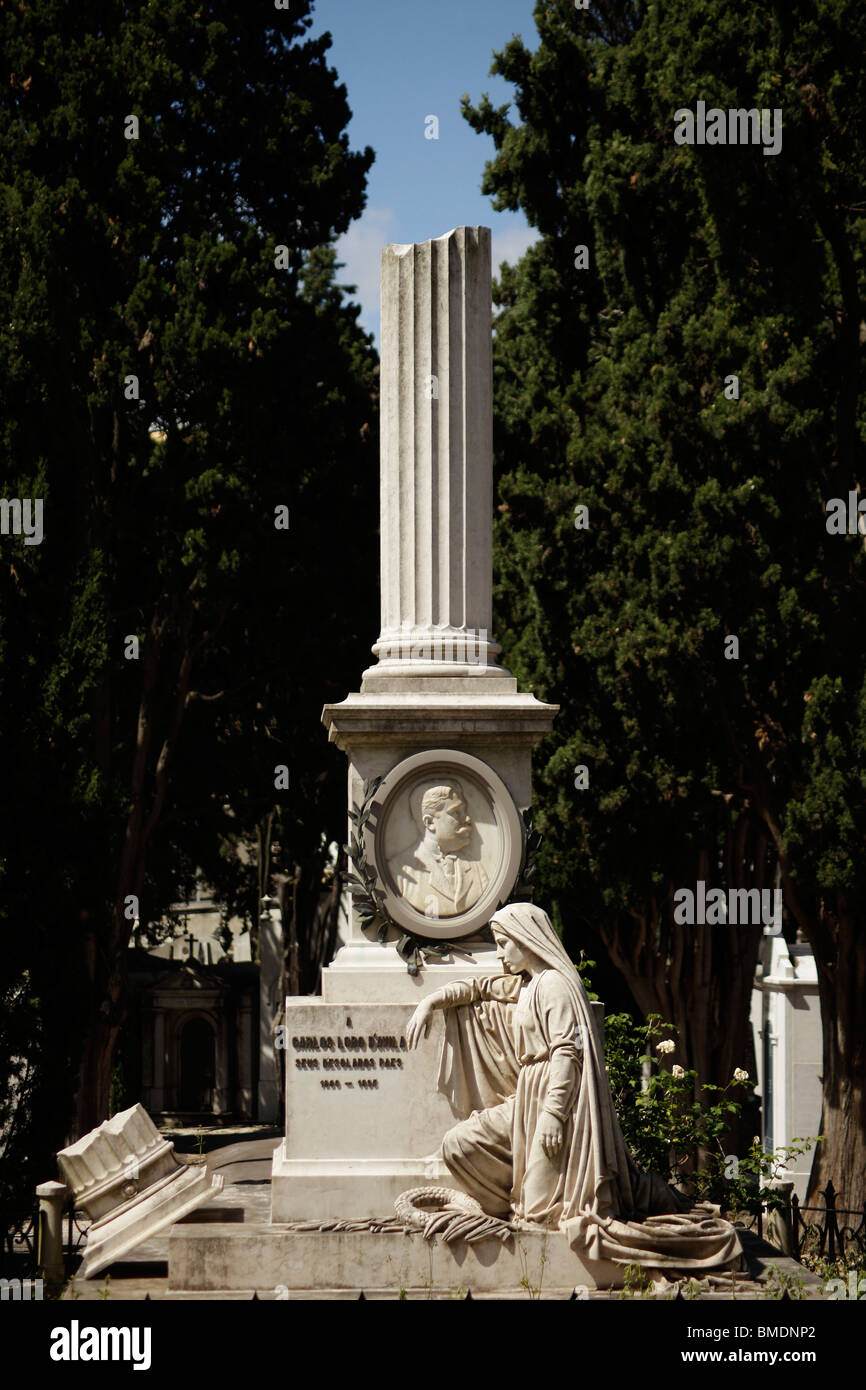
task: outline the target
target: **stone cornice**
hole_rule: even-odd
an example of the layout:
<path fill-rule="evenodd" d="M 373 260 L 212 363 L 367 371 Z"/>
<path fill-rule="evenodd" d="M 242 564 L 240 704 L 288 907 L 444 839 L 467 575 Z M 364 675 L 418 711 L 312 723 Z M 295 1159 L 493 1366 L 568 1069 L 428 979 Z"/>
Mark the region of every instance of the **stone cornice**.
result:
<path fill-rule="evenodd" d="M 406 743 L 427 745 L 443 742 L 457 745 L 463 737 L 474 740 L 487 735 L 501 743 L 535 744 L 550 731 L 559 706 L 540 702 L 531 694 L 497 694 L 473 696 L 469 694 L 433 694 L 352 694 L 342 703 L 325 705 L 321 718 L 328 730 L 329 740 L 345 751 L 351 746 L 367 742 L 381 743 L 384 736 Z"/>

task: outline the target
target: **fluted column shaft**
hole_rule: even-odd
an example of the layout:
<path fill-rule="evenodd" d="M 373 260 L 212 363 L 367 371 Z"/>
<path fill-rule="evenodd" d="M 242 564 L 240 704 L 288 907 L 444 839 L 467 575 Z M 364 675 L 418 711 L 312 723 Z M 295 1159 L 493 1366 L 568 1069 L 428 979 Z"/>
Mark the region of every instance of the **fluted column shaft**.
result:
<path fill-rule="evenodd" d="M 382 254 L 381 380 L 381 633 L 373 651 L 389 670 L 417 671 L 420 664 L 440 669 L 491 663 L 498 648 L 491 644 L 492 532 L 492 386 L 490 229 L 483 227 L 462 227 L 424 243 L 387 246 Z"/>

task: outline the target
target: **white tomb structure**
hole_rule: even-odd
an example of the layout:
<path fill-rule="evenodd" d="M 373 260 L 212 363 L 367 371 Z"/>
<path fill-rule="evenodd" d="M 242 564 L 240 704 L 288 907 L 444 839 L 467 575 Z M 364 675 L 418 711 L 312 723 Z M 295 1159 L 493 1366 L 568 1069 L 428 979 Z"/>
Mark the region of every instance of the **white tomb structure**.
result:
<path fill-rule="evenodd" d="M 795 943 L 789 946 L 782 936 L 767 936 L 762 939 L 762 958 L 757 971 L 751 1002 L 751 1014 L 757 1070 L 757 1091 L 762 1101 L 763 1147 L 767 1151 L 791 1145 L 795 1139 L 819 1135 L 822 1109 L 822 1028 L 816 965 L 810 945 Z M 807 1191 L 815 1145 L 789 1162 L 783 1177 L 794 1182 L 794 1192 L 802 1203 Z"/>
<path fill-rule="evenodd" d="M 570 1291 L 577 1285 L 621 1287 L 623 1273 L 612 1261 L 583 1259 L 558 1232 L 523 1230 L 506 1244 L 494 1237 L 451 1245 L 409 1237 L 394 1216 L 394 1199 L 419 1185 L 455 1186 L 439 1156 L 441 1141 L 457 1117 L 438 1085 L 437 1056 L 445 1014 L 436 1012 L 429 1045 L 410 1051 L 405 1028 L 419 1001 L 451 981 L 499 973 L 498 961 L 484 927 L 515 890 L 523 851 L 522 811 L 531 804 L 531 749 L 550 730 L 557 708 L 517 691 L 515 679 L 495 662 L 498 649 L 491 639 L 492 439 L 491 284 L 490 229 L 465 227 L 423 244 L 385 247 L 382 257 L 381 633 L 359 691 L 322 712 L 328 734 L 348 756 L 349 833 L 356 875 L 368 873 L 392 923 L 383 942 L 363 930 L 364 898 L 347 901 L 348 934 L 323 976 L 322 997 L 288 997 L 285 1012 L 286 1136 L 272 1160 L 272 1221 L 264 1225 L 178 1224 L 169 1239 L 170 1288 L 209 1291 L 274 1287 L 282 1293 L 343 1290 L 518 1291 L 528 1285 Z M 414 940 L 445 952 L 412 974 L 397 948 Z M 366 804 L 371 815 L 360 825 L 357 811 Z"/>
<path fill-rule="evenodd" d="M 322 999 L 289 997 L 286 1002 L 286 1137 L 273 1159 L 272 1220 L 377 1216 L 392 1209 L 395 1197 L 412 1185 L 448 1180 L 435 1151 L 455 1117 L 436 1083 L 436 1047 L 409 1053 L 404 1028 L 419 999 L 451 980 L 496 972 L 494 947 L 478 934 L 515 887 L 522 852 L 521 810 L 531 805 L 531 750 L 552 724 L 557 709 L 517 690 L 516 680 L 495 661 L 499 647 L 492 641 L 492 370 L 490 230 L 465 226 L 427 243 L 387 246 L 382 254 L 381 443 L 381 631 L 359 691 L 322 712 L 329 736 L 348 756 L 348 809 L 360 807 L 371 779 L 384 778 L 364 844 L 396 930 L 385 945 L 363 933 L 356 902 L 348 904 L 348 938 L 323 974 Z M 403 930 L 430 941 L 459 941 L 460 950 L 412 975 L 395 947 Z"/>

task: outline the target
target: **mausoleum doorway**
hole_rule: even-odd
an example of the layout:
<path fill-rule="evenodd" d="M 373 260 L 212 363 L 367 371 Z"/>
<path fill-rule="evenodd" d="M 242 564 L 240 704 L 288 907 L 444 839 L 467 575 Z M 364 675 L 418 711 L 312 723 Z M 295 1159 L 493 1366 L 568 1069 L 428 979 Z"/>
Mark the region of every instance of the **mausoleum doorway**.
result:
<path fill-rule="evenodd" d="M 205 1018 L 195 1016 L 183 1021 L 180 1032 L 180 1110 L 187 1112 L 213 1112 L 215 1087 L 215 1036 L 213 1027 Z"/>

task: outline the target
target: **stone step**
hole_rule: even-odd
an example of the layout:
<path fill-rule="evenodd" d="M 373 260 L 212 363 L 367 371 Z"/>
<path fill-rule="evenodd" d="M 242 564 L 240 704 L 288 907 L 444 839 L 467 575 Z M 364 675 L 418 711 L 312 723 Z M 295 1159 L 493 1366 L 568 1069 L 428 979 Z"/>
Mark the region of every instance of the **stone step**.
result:
<path fill-rule="evenodd" d="M 570 1295 L 575 1288 L 621 1288 L 623 1269 L 612 1262 L 584 1260 L 570 1249 L 562 1232 L 519 1231 L 504 1244 L 494 1237 L 474 1243 L 425 1241 L 420 1234 L 381 1232 L 295 1231 L 281 1224 L 216 1225 L 179 1224 L 169 1236 L 169 1290 L 189 1292 L 256 1290 L 291 1297 L 294 1292 L 319 1290 L 322 1297 L 336 1290 L 392 1293 L 410 1289 L 457 1297 L 462 1289 L 505 1296 L 511 1293 L 561 1292 Z"/>

